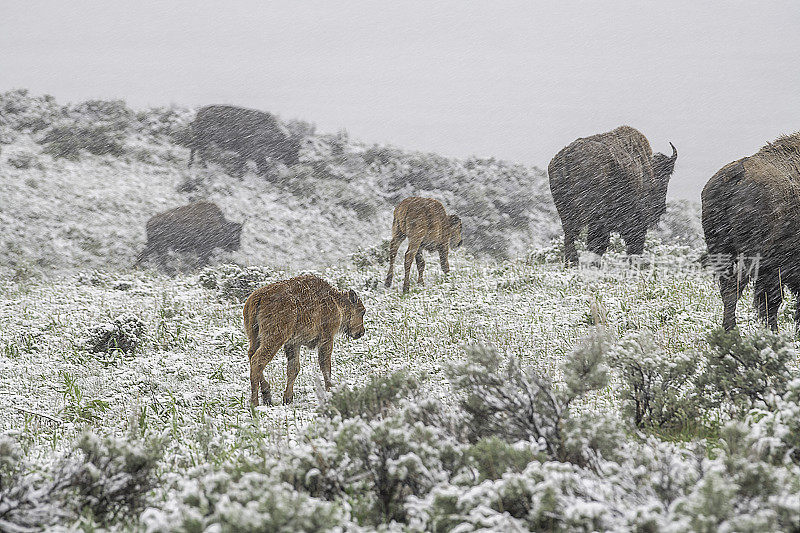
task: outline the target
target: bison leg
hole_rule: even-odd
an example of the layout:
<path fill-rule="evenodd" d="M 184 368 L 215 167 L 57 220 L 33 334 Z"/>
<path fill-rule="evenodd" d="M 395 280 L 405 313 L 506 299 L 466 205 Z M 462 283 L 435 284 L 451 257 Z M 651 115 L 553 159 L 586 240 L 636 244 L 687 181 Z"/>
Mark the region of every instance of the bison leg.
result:
<path fill-rule="evenodd" d="M 285 345 L 284 348 L 287 360 L 287 383 L 283 398 L 283 403 L 288 404 L 292 403 L 294 394 L 293 391 L 293 386 L 299 372 L 299 351 L 297 347 L 292 345 Z"/>
<path fill-rule="evenodd" d="M 188 167 L 192 167 L 195 157 L 195 153 L 196 153 L 202 167 L 205 168 L 207 167 L 206 161 L 207 155 L 205 151 L 206 147 L 203 145 L 195 145 L 190 148 L 190 156 L 189 160 Z"/>
<path fill-rule="evenodd" d="M 794 316 L 795 322 L 796 335 L 800 337 L 800 284 L 795 284 L 797 285 L 793 285 L 791 289 L 795 297 L 795 312 Z"/>
<path fill-rule="evenodd" d="M 389 249 L 389 270 L 385 282 L 385 287 L 387 288 L 391 287 L 393 275 L 394 265 L 395 259 L 399 249 L 399 247 L 405 236 L 399 233 L 397 234 L 393 234 L 390 244 Z"/>
<path fill-rule="evenodd" d="M 778 332 L 777 317 L 777 313 L 782 301 L 782 289 L 780 282 L 776 273 L 767 271 L 767 272 L 762 271 L 755 283 L 754 292 L 754 304 L 762 321 L 773 331 Z"/>
<path fill-rule="evenodd" d="M 422 250 L 419 250 L 415 256 L 416 265 L 418 270 L 418 282 L 420 285 L 424 285 L 423 272 L 424 274 L 425 262 L 423 256 Z"/>
<path fill-rule="evenodd" d="M 564 233 L 565 231 L 564 240 L 564 259 L 566 267 L 577 265 L 578 261 L 578 255 L 575 246 L 575 242 L 578 232 L 571 229 L 567 229 L 565 225 Z"/>
<path fill-rule="evenodd" d="M 723 329 L 727 331 L 733 330 L 736 326 L 736 309 L 738 301 L 749 282 L 749 276 L 738 276 L 734 268 L 733 263 L 719 278 L 720 291 L 723 303 Z"/>
<path fill-rule="evenodd" d="M 603 224 L 598 222 L 590 224 L 588 229 L 587 246 L 590 252 L 602 256 L 606 251 L 610 242 L 610 233 Z"/>
<path fill-rule="evenodd" d="M 263 373 L 265 367 L 274 357 L 281 345 L 267 345 L 262 342 L 250 358 L 250 370 L 251 392 L 250 402 L 252 406 L 259 406 L 258 397 L 259 387 L 263 387 L 262 394 L 265 404 L 271 404 L 271 395 L 269 385 L 264 378 Z"/>
<path fill-rule="evenodd" d="M 248 360 L 252 361 L 253 357 L 260 345 L 260 341 L 258 337 L 258 330 L 250 327 L 247 332 L 250 343 L 250 346 L 248 350 Z M 260 384 L 262 402 L 264 405 L 268 405 L 272 404 L 270 386 L 263 376 L 263 370 L 262 368 L 261 376 L 259 384 Z"/>
<path fill-rule="evenodd" d="M 136 260 L 134 264 L 135 267 L 139 265 L 145 261 L 149 257 L 153 251 L 152 247 L 148 243 L 144 249 L 139 255 Z"/>
<path fill-rule="evenodd" d="M 448 257 L 449 255 L 449 248 L 448 244 L 443 244 L 438 247 L 438 251 L 440 260 L 441 267 L 444 274 L 448 274 L 450 270 Z"/>
<path fill-rule="evenodd" d="M 199 252 L 198 259 L 198 266 L 201 267 L 208 265 L 210 258 L 212 254 L 212 250 L 207 250 L 205 249 Z"/>
<path fill-rule="evenodd" d="M 409 243 L 404 260 L 404 274 L 403 293 L 408 292 L 410 284 L 410 271 L 416 255 L 421 244 L 422 238 L 420 237 L 416 238 L 409 237 Z"/>
<path fill-rule="evenodd" d="M 320 369 L 322 373 L 326 390 L 330 390 L 331 386 L 331 364 L 333 345 L 333 338 L 321 342 L 318 348 L 318 360 Z"/>
<path fill-rule="evenodd" d="M 641 255 L 644 251 L 646 236 L 646 228 L 643 228 L 635 230 L 629 234 L 623 236 L 626 244 L 626 253 L 629 255 Z"/>

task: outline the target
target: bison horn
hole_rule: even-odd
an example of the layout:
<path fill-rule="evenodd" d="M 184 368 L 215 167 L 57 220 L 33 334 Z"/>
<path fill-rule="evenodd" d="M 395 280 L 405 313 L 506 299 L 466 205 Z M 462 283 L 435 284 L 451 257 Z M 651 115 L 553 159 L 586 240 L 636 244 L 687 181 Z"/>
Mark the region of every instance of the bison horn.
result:
<path fill-rule="evenodd" d="M 677 158 L 677 150 L 675 146 L 671 142 L 669 143 L 673 151 L 672 155 L 670 159 L 674 162 Z"/>

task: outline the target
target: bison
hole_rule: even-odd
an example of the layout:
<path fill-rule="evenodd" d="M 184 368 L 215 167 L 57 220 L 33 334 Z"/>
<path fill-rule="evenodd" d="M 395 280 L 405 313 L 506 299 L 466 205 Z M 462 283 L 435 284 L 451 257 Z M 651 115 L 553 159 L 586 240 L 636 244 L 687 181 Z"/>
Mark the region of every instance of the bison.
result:
<path fill-rule="evenodd" d="M 755 154 L 727 164 L 709 179 L 702 192 L 702 224 L 708 251 L 706 260 L 713 263 L 719 277 L 719 285 L 724 308 L 723 329 L 730 330 L 736 327 L 736 305 L 750 279 L 754 280 L 754 304 L 761 319 L 773 330 L 777 330 L 777 312 L 782 300 L 784 286 L 800 298 L 800 133 L 795 133 L 768 144 Z M 795 311 L 796 324 L 800 329 L 800 304 Z"/>
<path fill-rule="evenodd" d="M 438 251 L 442 269 L 446 275 L 449 271 L 448 255 L 450 246 L 457 247 L 462 246 L 462 223 L 459 217 L 455 215 L 448 216 L 442 203 L 432 198 L 408 197 L 395 207 L 389 253 L 389 271 L 384 285 L 391 288 L 395 258 L 399 247 L 403 240 L 408 237 L 408 247 L 405 255 L 403 293 L 409 291 L 409 280 L 412 263 L 415 259 L 419 274 L 418 281 L 420 285 L 424 284 L 423 277 L 425 262 L 422 254 L 423 250 Z"/>
<path fill-rule="evenodd" d="M 355 291 L 339 291 L 323 280 L 313 275 L 304 275 L 271 284 L 253 291 L 245 302 L 243 311 L 245 328 L 249 341 L 248 359 L 250 364 L 251 406 L 257 406 L 259 386 L 263 403 L 268 405 L 272 403 L 270 387 L 263 376 L 264 367 L 271 361 L 282 345 L 287 358 L 287 383 L 282 403 L 291 403 L 293 399 L 293 385 L 299 371 L 299 350 L 301 346 L 318 347 L 318 360 L 323 376 L 326 389 L 331 388 L 331 359 L 334 335 L 341 333 L 357 340 L 365 333 L 364 323 L 365 307 Z"/>
<path fill-rule="evenodd" d="M 548 168 L 550 188 L 564 230 L 564 258 L 567 265 L 576 264 L 578 259 L 574 241 L 583 227 L 588 226 L 588 249 L 600 256 L 607 250 L 612 230 L 618 232 L 625 241 L 628 254 L 642 254 L 647 229 L 655 226 L 665 211 L 668 182 L 673 172 L 677 157 L 677 149 L 670 143 L 673 152 L 671 157 L 658 153 L 654 154 L 646 137 L 635 128 L 622 126 L 608 132 L 578 139 L 560 151 L 551 161 Z"/>
<path fill-rule="evenodd" d="M 195 151 L 199 152 L 201 160 L 205 161 L 205 151 L 213 144 L 219 149 L 235 152 L 240 156 L 239 165 L 242 169 L 247 160 L 255 161 L 259 174 L 267 173 L 267 157 L 280 160 L 288 165 L 297 164 L 300 147 L 300 139 L 293 137 L 285 126 L 274 116 L 265 112 L 232 106 L 220 105 L 212 105 L 199 109 L 195 119 L 191 122 L 190 155 L 188 166 L 191 167 L 194 160 Z"/>
<path fill-rule="evenodd" d="M 226 220 L 218 206 L 210 202 L 197 202 L 176 208 L 155 215 L 149 219 L 146 225 L 147 244 L 136 260 L 137 266 L 155 253 L 159 262 L 163 264 L 165 254 L 170 250 L 183 253 L 193 253 L 197 255 L 201 264 L 206 264 L 214 248 L 219 247 L 227 251 L 239 250 L 242 224 Z"/>

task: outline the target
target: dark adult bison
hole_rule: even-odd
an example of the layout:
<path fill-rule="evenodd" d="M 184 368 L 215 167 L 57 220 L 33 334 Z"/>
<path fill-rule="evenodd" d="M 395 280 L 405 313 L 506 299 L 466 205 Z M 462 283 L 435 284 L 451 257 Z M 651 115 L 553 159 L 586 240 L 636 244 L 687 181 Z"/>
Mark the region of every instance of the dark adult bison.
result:
<path fill-rule="evenodd" d="M 576 264 L 578 259 L 574 242 L 581 229 L 588 225 L 588 249 L 601 256 L 607 249 L 612 231 L 618 232 L 625 241 L 628 254 L 642 254 L 647 229 L 656 225 L 666 209 L 666 196 L 668 183 L 677 159 L 677 151 L 672 143 L 672 157 L 659 153 L 654 154 L 646 137 L 635 128 L 622 126 L 608 132 L 578 139 L 563 149 L 553 158 L 548 167 L 550 188 L 564 231 L 564 257 L 567 265 Z"/>
<path fill-rule="evenodd" d="M 194 253 L 198 257 L 201 264 L 206 264 L 213 250 L 218 247 L 228 251 L 239 250 L 242 224 L 226 220 L 218 206 L 210 202 L 196 202 L 185 206 L 178 207 L 151 217 L 146 224 L 147 242 L 146 246 L 137 259 L 136 266 L 155 254 L 159 263 L 163 264 L 166 252 L 170 250 L 183 253 Z"/>
<path fill-rule="evenodd" d="M 297 164 L 301 140 L 292 136 L 287 128 L 274 116 L 265 112 L 232 106 L 213 105 L 200 108 L 191 124 L 191 130 L 189 167 L 193 164 L 195 151 L 199 152 L 200 160 L 205 161 L 205 153 L 211 145 L 216 146 L 219 150 L 236 152 L 239 156 L 241 169 L 248 160 L 254 160 L 260 174 L 267 172 L 267 158 L 277 159 L 288 165 Z"/>
<path fill-rule="evenodd" d="M 718 171 L 708 182 L 702 191 L 702 223 L 708 250 L 707 259 L 719 275 L 720 290 L 724 306 L 723 327 L 728 331 L 736 327 L 735 313 L 737 303 L 750 278 L 754 279 L 754 304 L 760 316 L 772 330 L 777 330 L 777 312 L 783 298 L 782 289 L 785 286 L 800 298 L 800 132 L 768 144 L 755 154 L 728 164 Z M 800 327 L 800 304 L 795 311 L 796 326 Z"/>

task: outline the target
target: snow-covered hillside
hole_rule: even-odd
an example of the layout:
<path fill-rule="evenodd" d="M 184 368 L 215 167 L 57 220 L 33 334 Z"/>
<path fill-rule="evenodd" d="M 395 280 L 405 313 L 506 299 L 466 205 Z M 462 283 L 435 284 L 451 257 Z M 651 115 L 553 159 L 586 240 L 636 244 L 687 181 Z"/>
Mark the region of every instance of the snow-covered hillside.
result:
<path fill-rule="evenodd" d="M 258 176 L 251 167 L 241 177 L 228 174 L 223 163 L 187 169 L 189 150 L 179 143 L 194 112 L 178 107 L 133 111 L 120 101 L 94 101 L 62 106 L 49 96 L 30 96 L 23 90 L 0 94 L 0 225 L 0 269 L 15 276 L 93 268 L 128 269 L 145 243 L 145 222 L 156 213 L 203 198 L 218 203 L 228 219 L 244 223 L 241 250 L 215 260 L 276 267 L 310 268 L 342 264 L 358 249 L 376 246 L 389 238 L 393 207 L 406 196 L 419 195 L 437 198 L 464 220 L 464 245 L 472 255 L 499 258 L 519 256 L 530 248 L 544 244 L 560 234 L 560 224 L 552 202 L 545 173 L 537 168 L 491 159 L 456 159 L 351 140 L 344 131 L 332 135 L 315 133 L 312 125 L 296 120 L 286 125 L 307 135 L 300 164 L 289 167 L 275 163 L 268 176 Z M 700 242 L 696 207 L 677 203 L 668 212 L 662 236 L 694 244 Z"/>

